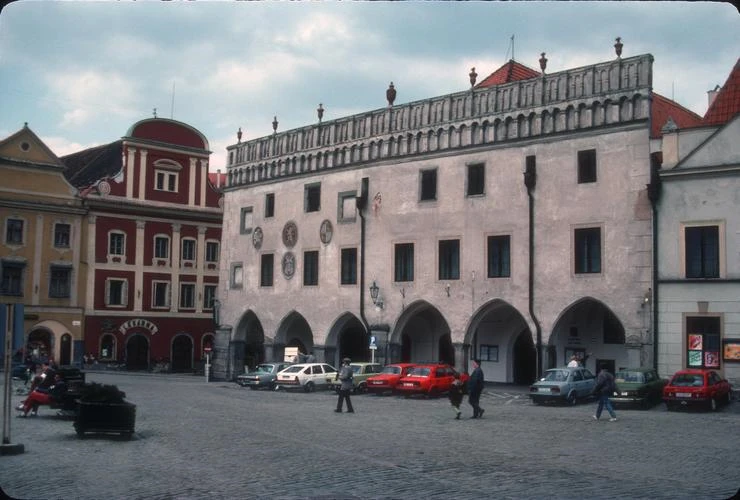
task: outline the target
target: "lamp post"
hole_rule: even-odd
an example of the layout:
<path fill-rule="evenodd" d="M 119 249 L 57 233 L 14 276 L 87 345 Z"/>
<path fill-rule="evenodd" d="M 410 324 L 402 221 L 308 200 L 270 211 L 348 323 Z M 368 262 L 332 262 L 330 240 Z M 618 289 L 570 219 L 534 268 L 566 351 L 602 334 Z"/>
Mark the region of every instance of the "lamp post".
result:
<path fill-rule="evenodd" d="M 382 298 L 379 298 L 379 288 L 374 280 L 369 288 L 371 298 L 373 302 L 377 309 L 383 309 L 384 304 Z"/>

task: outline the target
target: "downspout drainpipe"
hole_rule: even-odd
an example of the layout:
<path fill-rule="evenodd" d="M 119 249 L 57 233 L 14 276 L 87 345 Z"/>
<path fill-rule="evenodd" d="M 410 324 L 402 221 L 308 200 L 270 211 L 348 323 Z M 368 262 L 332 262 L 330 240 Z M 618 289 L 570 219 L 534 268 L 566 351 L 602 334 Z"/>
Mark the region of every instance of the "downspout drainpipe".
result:
<path fill-rule="evenodd" d="M 365 265 L 366 243 L 366 220 L 364 215 L 364 211 L 367 205 L 369 188 L 369 178 L 363 177 L 361 187 L 361 195 L 356 198 L 356 206 L 360 219 L 360 227 L 361 231 L 360 240 L 360 301 L 359 305 L 360 317 L 367 333 L 370 334 L 370 326 L 365 316 Z"/>
<path fill-rule="evenodd" d="M 536 378 L 539 378 L 542 373 L 542 329 L 534 310 L 534 203 L 534 198 L 533 194 L 536 184 L 536 156 L 531 155 L 526 157 L 526 166 L 524 174 L 524 180 L 528 195 L 529 219 L 529 264 L 528 297 L 529 313 L 535 325 L 536 331 L 536 365 L 537 371 Z"/>
<path fill-rule="evenodd" d="M 658 205 L 661 195 L 661 191 L 662 187 L 659 175 L 660 166 L 660 162 L 657 155 L 651 155 L 651 161 L 650 182 L 647 186 L 647 192 L 652 208 L 652 310 L 653 314 L 652 321 L 653 363 L 653 368 L 658 369 L 658 356 L 659 352 L 658 339 L 658 323 L 659 319 L 658 302 L 659 293 L 658 280 L 658 257 L 659 253 L 658 248 L 659 241 L 658 234 L 658 225 L 659 221 L 658 212 Z"/>

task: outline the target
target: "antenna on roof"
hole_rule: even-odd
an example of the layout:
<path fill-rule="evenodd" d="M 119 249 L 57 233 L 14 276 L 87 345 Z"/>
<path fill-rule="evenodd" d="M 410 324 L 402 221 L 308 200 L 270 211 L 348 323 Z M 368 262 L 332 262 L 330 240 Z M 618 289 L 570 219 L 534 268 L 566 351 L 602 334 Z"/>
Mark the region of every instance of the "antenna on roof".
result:
<path fill-rule="evenodd" d="M 175 82 L 173 82 L 172 90 L 171 107 L 171 119 L 173 119 L 174 110 L 175 92 Z"/>

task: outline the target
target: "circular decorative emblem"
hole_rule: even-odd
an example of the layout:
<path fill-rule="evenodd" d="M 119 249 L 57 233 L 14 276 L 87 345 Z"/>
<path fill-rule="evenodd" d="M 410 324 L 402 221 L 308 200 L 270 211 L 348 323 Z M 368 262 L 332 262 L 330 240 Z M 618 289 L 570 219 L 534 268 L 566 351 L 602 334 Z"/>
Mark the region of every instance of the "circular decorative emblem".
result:
<path fill-rule="evenodd" d="M 253 232 L 252 237 L 252 241 L 254 248 L 259 250 L 261 247 L 263 239 L 263 232 L 261 228 L 262 227 L 256 227 Z"/>
<path fill-rule="evenodd" d="M 282 271 L 286 279 L 290 279 L 294 276 L 296 265 L 295 260 L 295 256 L 292 252 L 288 252 L 283 255 L 282 261 Z"/>
<path fill-rule="evenodd" d="M 98 184 L 97 188 L 100 195 L 105 196 L 109 194 L 111 190 L 111 188 L 110 184 L 106 181 L 102 181 Z"/>
<path fill-rule="evenodd" d="M 327 244 L 331 242 L 333 234 L 333 227 L 331 222 L 327 219 L 321 223 L 320 230 L 320 239 L 322 243 Z"/>
<path fill-rule="evenodd" d="M 282 237 L 283 242 L 286 247 L 291 248 L 296 244 L 298 235 L 298 230 L 297 225 L 292 221 L 288 221 L 283 228 Z"/>

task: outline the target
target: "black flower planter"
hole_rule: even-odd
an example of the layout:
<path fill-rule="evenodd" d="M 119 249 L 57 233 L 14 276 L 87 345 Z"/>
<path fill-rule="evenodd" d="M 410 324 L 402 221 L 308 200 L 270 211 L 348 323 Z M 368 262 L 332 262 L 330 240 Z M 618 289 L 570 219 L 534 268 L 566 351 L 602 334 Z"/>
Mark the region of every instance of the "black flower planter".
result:
<path fill-rule="evenodd" d="M 98 402 L 92 402 L 78 401 L 77 414 L 74 423 L 74 427 L 79 437 L 84 437 L 85 433 L 119 434 L 126 437 L 130 438 L 134 431 L 135 425 L 136 409 L 136 405 L 126 402 L 120 403 Z"/>

